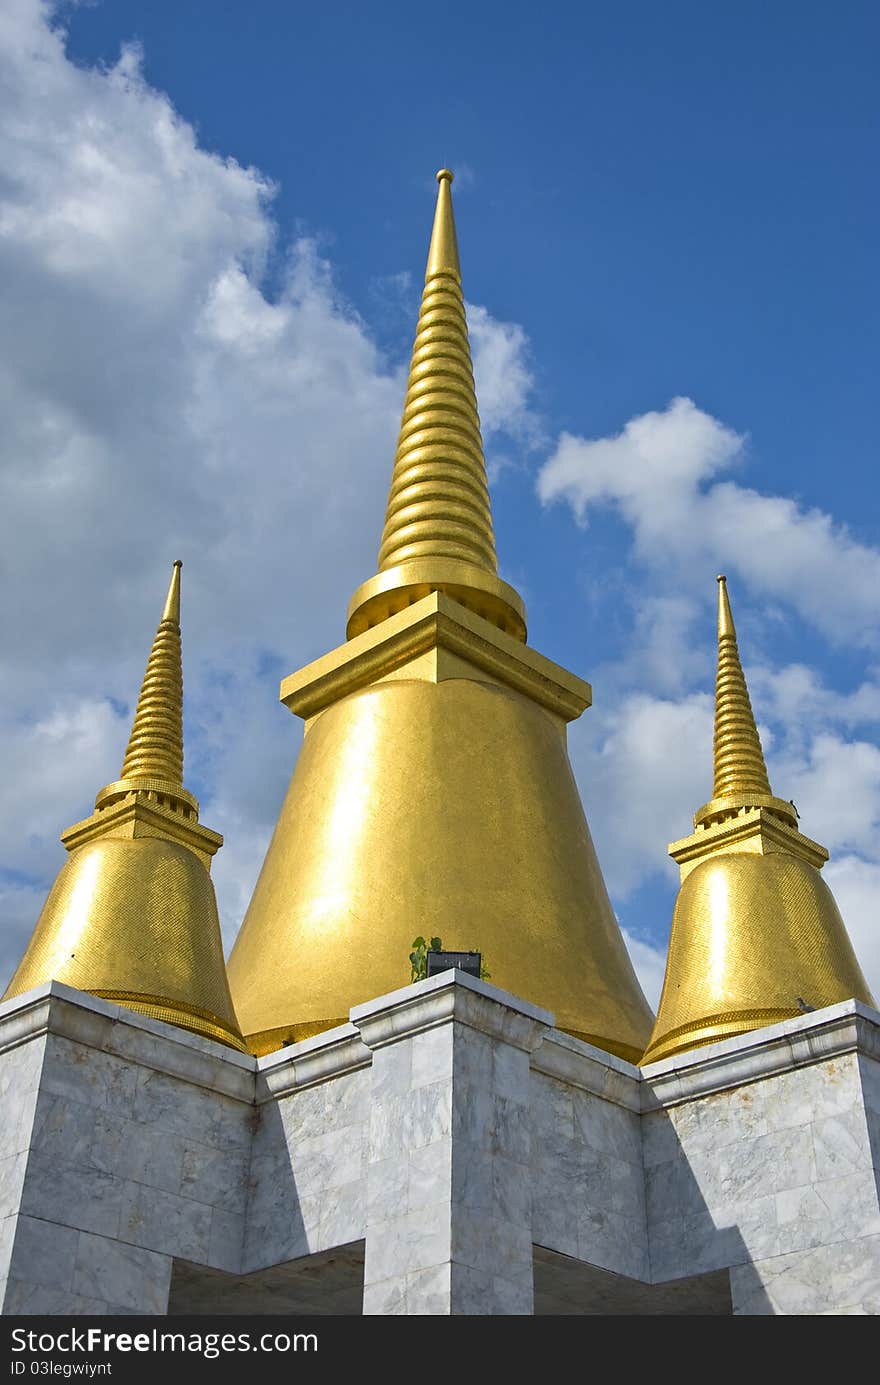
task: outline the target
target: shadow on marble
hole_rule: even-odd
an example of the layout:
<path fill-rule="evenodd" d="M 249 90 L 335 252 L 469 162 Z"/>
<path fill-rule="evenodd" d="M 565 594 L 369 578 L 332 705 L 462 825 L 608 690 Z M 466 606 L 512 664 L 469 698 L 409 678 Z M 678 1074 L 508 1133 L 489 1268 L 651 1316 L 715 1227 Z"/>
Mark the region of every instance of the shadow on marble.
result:
<path fill-rule="evenodd" d="M 244 1236 L 240 1261 L 218 1267 L 249 1274 L 362 1240 L 366 1233 L 366 1190 L 365 1169 L 370 1069 L 339 1074 L 334 1080 L 295 1090 L 258 1106 L 250 1161 Z"/>
<path fill-rule="evenodd" d="M 658 1284 L 729 1268 L 735 1314 L 753 1315 L 846 1311 L 874 1302 L 864 1286 L 880 1245 L 880 1121 L 872 1105 L 873 1062 L 868 1056 L 846 1053 L 831 1058 L 642 1115 L 651 1282 Z"/>
<path fill-rule="evenodd" d="M 220 1272 L 179 1260 L 174 1262 L 168 1308 L 168 1315 L 252 1314 L 267 1315 L 333 1315 L 360 1316 L 362 1312 L 364 1269 L 364 1243 L 360 1241 L 242 1276 Z"/>
<path fill-rule="evenodd" d="M 535 1315 L 625 1316 L 648 1315 L 730 1316 L 732 1312 L 729 1273 L 722 1270 L 661 1285 L 652 1285 L 601 1269 L 536 1245 L 533 1262 Z"/>
<path fill-rule="evenodd" d="M 757 1115 L 751 1109 L 753 1087 L 695 1103 L 647 1113 L 642 1119 L 650 1292 L 644 1301 L 655 1305 L 630 1310 L 642 1314 L 733 1314 L 730 1268 L 776 1252 L 779 1237 L 775 1191 L 767 1193 L 767 1177 L 784 1179 L 789 1175 L 774 1171 L 797 1163 L 798 1150 L 770 1147 L 775 1139 L 791 1140 L 793 1131 L 768 1135 L 762 1124 L 748 1130 L 753 1140 L 741 1138 Z M 731 1115 L 725 1108 L 732 1098 L 734 1104 L 744 1102 L 744 1114 L 738 1111 L 732 1120 L 740 1137 L 721 1149 L 710 1139 L 702 1146 L 703 1127 L 720 1129 Z M 708 1301 L 727 1306 L 689 1307 L 687 1302 L 702 1303 Z M 768 1303 L 754 1311 L 773 1312 Z"/>

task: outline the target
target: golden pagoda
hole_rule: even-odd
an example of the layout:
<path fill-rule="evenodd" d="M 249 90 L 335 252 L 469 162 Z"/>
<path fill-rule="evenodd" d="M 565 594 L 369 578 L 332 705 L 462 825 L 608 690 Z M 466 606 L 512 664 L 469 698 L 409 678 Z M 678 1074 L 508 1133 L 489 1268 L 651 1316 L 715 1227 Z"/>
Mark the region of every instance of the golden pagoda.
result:
<path fill-rule="evenodd" d="M 693 835 L 669 845 L 669 853 L 681 868 L 681 884 L 675 905 L 664 984 L 654 1031 L 642 1061 L 647 1063 L 849 999 L 874 1004 L 832 894 L 819 874 L 829 855 L 826 849 L 799 832 L 793 803 L 773 796 L 740 660 L 725 578 L 720 576 L 719 595 L 713 798 L 695 814 Z"/>
<path fill-rule="evenodd" d="M 249 909 L 229 960 L 230 985 L 248 1047 L 261 1054 L 346 1021 L 351 1006 L 408 984 L 415 935 L 440 936 L 445 949 L 480 950 L 494 984 L 552 1010 L 560 1027 L 622 1057 L 637 1061 L 650 1034 L 651 1017 L 610 905 L 567 755 L 565 727 L 591 704 L 590 686 L 526 646 L 525 608 L 518 594 L 499 578 L 466 322 L 448 170 L 442 169 L 425 281 L 376 575 L 357 590 L 348 609 L 347 643 L 282 682 L 281 700 L 305 722 L 304 742 Z"/>
<path fill-rule="evenodd" d="M 147 665 L 120 779 L 99 791 L 92 816 L 66 830 L 61 839 L 70 855 L 55 881 L 22 960 L 3 996 L 4 1001 L 54 979 L 244 1051 L 229 991 L 210 865 L 223 837 L 198 823 L 199 802 L 183 787 L 182 680 L 180 625 L 180 562 L 176 563 Z"/>

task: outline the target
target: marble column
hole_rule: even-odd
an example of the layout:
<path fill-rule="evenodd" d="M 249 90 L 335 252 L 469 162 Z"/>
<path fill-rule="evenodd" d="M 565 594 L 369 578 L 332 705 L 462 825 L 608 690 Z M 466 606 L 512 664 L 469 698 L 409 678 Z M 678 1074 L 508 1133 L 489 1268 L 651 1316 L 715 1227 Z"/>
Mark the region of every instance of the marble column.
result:
<path fill-rule="evenodd" d="M 532 1314 L 533 1310 L 529 1098 L 529 1056 L 553 1021 L 550 1014 L 455 970 L 354 1009 L 350 1017 L 373 1054 L 368 1145 L 364 1313 L 372 1315 Z"/>

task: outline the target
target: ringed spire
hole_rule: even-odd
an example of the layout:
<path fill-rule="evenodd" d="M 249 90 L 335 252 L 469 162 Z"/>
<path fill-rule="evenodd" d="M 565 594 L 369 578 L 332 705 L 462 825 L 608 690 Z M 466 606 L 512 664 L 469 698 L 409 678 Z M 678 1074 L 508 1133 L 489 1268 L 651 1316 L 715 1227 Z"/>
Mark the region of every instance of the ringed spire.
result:
<path fill-rule="evenodd" d="M 773 795 L 740 656 L 725 575 L 716 578 L 718 584 L 717 663 L 713 750 L 713 797 L 695 816 L 695 824 L 715 821 L 746 808 L 762 806 L 772 810 L 794 827 L 798 824 L 792 804 Z"/>
<path fill-rule="evenodd" d="M 741 663 L 724 576 L 718 578 L 718 657 L 714 751 L 714 798 L 694 815 L 694 833 L 670 845 L 669 854 L 680 867 L 681 883 L 674 909 L 664 983 L 654 1029 L 642 1063 L 652 1063 L 690 1049 L 773 1024 L 851 997 L 871 1005 L 871 995 L 831 892 L 819 873 L 829 857 L 826 848 L 801 833 L 793 804 L 773 796 Z"/>
<path fill-rule="evenodd" d="M 439 188 L 423 293 L 378 562 L 380 572 L 413 558 L 452 558 L 470 562 L 492 574 L 498 573 L 486 472 L 467 329 L 451 195 L 452 172 L 443 168 L 437 175 Z"/>
<path fill-rule="evenodd" d="M 770 795 L 771 791 L 760 740 L 739 655 L 736 634 L 724 575 L 717 577 L 718 587 L 718 652 L 714 736 L 714 774 L 713 797 L 735 794 L 753 794 Z"/>
<path fill-rule="evenodd" d="M 182 660 L 180 618 L 180 576 L 182 561 L 174 562 L 170 582 L 158 629 L 151 648 L 122 768 L 121 778 L 130 780 L 165 779 L 182 786 L 183 769 L 182 684 Z"/>
<path fill-rule="evenodd" d="M 231 989 L 248 1047 L 259 1056 L 344 1023 L 351 1007 L 407 983 L 414 925 L 454 951 L 478 940 L 496 984 L 552 1010 L 558 1026 L 629 1061 L 638 1060 L 650 1035 L 652 1015 L 636 977 L 606 890 L 566 751 L 566 727 L 591 704 L 590 686 L 526 645 L 525 609 L 517 593 L 499 577 L 463 296 L 449 169 L 441 169 L 424 286 L 376 574 L 357 590 L 349 606 L 346 643 L 283 680 L 280 700 L 305 723 L 303 743 L 251 901 L 228 962 Z"/>
<path fill-rule="evenodd" d="M 434 591 L 442 591 L 522 641 L 526 639 L 525 612 L 519 595 L 499 578 L 490 500 L 467 327 L 451 191 L 453 173 L 444 167 L 437 173 L 438 191 L 423 291 L 375 576 L 357 590 L 349 608 L 348 634 L 351 638 Z"/>
<path fill-rule="evenodd" d="M 199 801 L 183 787 L 182 674 L 180 615 L 180 564 L 174 565 L 159 625 L 151 648 L 119 780 L 105 786 L 97 795 L 93 814 L 64 831 L 61 840 L 69 854 L 52 887 L 25 952 L 3 998 L 7 999 L 54 979 L 242 1051 L 244 1046 L 229 989 L 216 901 L 209 865 L 224 838 L 199 822 Z"/>

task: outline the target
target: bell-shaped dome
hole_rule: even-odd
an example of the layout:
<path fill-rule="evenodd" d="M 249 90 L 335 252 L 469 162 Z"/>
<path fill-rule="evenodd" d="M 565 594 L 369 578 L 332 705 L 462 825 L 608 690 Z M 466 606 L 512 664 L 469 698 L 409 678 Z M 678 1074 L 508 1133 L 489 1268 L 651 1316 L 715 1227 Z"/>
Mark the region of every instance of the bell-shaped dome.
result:
<path fill-rule="evenodd" d="M 493 983 L 554 1011 L 559 1026 L 636 1062 L 650 1033 L 651 1013 L 639 986 L 605 889 L 566 752 L 566 725 L 589 706 L 590 687 L 527 647 L 525 609 L 517 592 L 500 578 L 468 335 L 450 187 L 453 174 L 442 168 L 424 286 L 376 573 L 351 598 L 346 644 L 283 683 L 282 699 L 307 722 L 304 743 L 250 907 L 229 959 L 230 984 L 249 1047 L 260 1054 L 345 1020 L 352 1006 L 410 982 L 409 954 L 416 936 L 440 936 L 445 950 L 481 950 Z"/>
<path fill-rule="evenodd" d="M 685 1049 L 793 1017 L 807 1008 L 816 1009 L 850 998 L 874 1004 L 831 891 L 813 865 L 786 852 L 759 854 L 743 851 L 711 856 L 694 867 L 682 884 L 674 909 L 668 962 L 657 1024 L 647 1060 L 652 1061 Z"/>
<path fill-rule="evenodd" d="M 243 1050 L 228 985 L 215 894 L 208 869 L 223 837 L 199 823 L 199 802 L 183 787 L 182 672 L 180 625 L 180 562 L 174 566 L 159 625 L 150 652 L 120 778 L 99 791 L 93 814 L 61 835 L 70 856 L 55 881 L 23 957 L 3 997 L 8 999 L 54 979 Z"/>
<path fill-rule="evenodd" d="M 309 728 L 252 901 L 229 961 L 229 976 L 243 1032 L 254 1052 L 264 1052 L 344 1021 L 351 1006 L 406 985 L 410 979 L 409 955 L 414 935 L 439 935 L 446 949 L 481 951 L 493 984 L 553 1011 L 560 1028 L 636 1062 L 650 1031 L 652 1017 L 632 968 L 603 880 L 566 752 L 562 729 L 541 707 L 511 690 L 465 677 L 440 681 L 397 680 L 378 683 L 327 708 Z"/>
<path fill-rule="evenodd" d="M 740 659 L 725 577 L 719 577 L 718 638 L 715 720 L 713 798 L 695 814 L 693 835 L 671 845 L 670 854 L 680 864 L 682 880 L 674 911 L 664 984 L 654 1032 L 642 1060 L 646 1064 L 697 1046 L 743 1033 L 848 999 L 874 1004 L 833 896 L 818 872 L 829 856 L 826 849 L 799 832 L 795 805 L 773 795 Z"/>
<path fill-rule="evenodd" d="M 50 978 L 241 1048 L 226 976 L 214 888 L 207 870 L 188 847 L 159 837 L 130 839 L 103 837 L 77 849 L 60 870 L 39 918 L 26 953 L 9 986 L 7 996 L 23 993 Z"/>

